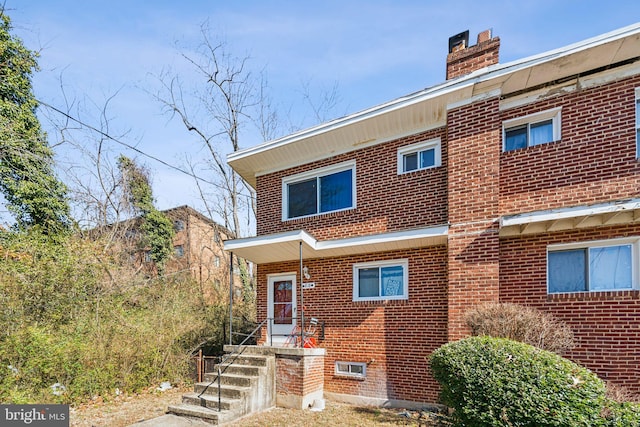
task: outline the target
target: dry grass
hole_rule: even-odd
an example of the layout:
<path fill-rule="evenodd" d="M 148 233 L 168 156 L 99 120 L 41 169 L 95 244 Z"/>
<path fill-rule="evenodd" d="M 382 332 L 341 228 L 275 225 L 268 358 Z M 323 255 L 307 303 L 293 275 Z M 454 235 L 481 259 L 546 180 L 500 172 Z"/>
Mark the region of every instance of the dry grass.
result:
<path fill-rule="evenodd" d="M 164 415 L 169 405 L 180 402 L 182 394 L 192 390 L 192 386 L 175 388 L 162 392 L 157 392 L 154 388 L 139 394 L 117 396 L 112 401 L 106 402 L 100 398 L 88 404 L 79 405 L 70 409 L 70 427 L 126 427 L 139 421 L 151 419 Z"/>
<path fill-rule="evenodd" d="M 327 401 L 325 410 L 318 412 L 278 408 L 274 408 L 264 412 L 248 416 L 227 425 L 231 427 L 285 426 L 290 427 L 343 426 L 418 426 L 431 427 L 448 425 L 443 421 L 439 423 L 440 417 L 436 414 L 426 412 L 368 407 L 361 407 L 340 403 Z M 182 394 L 191 390 L 186 387 L 173 389 L 161 393 L 151 390 L 137 395 L 121 396 L 109 402 L 98 401 L 71 409 L 71 427 L 125 427 L 142 420 L 148 420 L 163 415 L 170 404 L 179 403 Z"/>
<path fill-rule="evenodd" d="M 243 418 L 228 425 L 234 427 L 248 427 L 281 426 L 291 427 L 342 426 L 364 427 L 373 426 L 422 426 L 426 427 L 447 426 L 442 419 L 436 414 L 426 412 L 370 407 L 363 407 L 327 401 L 325 410 L 318 412 L 307 410 L 300 410 L 277 408 Z"/>

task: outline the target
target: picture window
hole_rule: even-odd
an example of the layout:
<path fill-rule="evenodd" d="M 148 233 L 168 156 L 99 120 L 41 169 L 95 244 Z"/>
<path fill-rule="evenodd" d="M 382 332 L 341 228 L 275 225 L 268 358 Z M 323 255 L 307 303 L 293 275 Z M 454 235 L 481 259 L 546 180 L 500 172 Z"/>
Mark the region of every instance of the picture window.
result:
<path fill-rule="evenodd" d="M 628 290 L 637 288 L 637 239 L 617 239 L 617 240 L 593 242 L 584 244 L 554 245 L 549 247 L 547 259 L 548 293 L 586 292 L 595 291 Z"/>
<path fill-rule="evenodd" d="M 349 162 L 320 169 L 307 173 L 297 175 L 283 179 L 283 220 L 310 216 L 325 213 L 349 209 L 355 207 L 355 162 Z"/>

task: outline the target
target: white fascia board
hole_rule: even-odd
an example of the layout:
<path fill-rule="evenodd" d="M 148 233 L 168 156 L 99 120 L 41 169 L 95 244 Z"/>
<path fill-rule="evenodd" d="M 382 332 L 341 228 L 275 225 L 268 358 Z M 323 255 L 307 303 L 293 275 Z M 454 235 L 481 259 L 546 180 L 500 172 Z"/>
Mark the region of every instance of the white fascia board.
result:
<path fill-rule="evenodd" d="M 284 137 L 231 153 L 227 155 L 227 162 L 231 163 L 236 160 L 251 156 L 315 136 L 321 134 L 388 113 L 426 100 L 433 99 L 464 88 L 472 85 L 476 82 L 465 77 L 464 79 L 448 81 L 444 83 L 394 100 L 359 112 L 291 134 Z"/>
<path fill-rule="evenodd" d="M 247 238 L 237 239 L 224 241 L 224 251 L 231 251 L 231 252 L 240 248 L 256 247 L 268 244 L 288 243 L 295 241 L 302 241 L 310 247 L 315 249 L 316 239 L 308 233 L 303 230 L 296 230 L 293 231 Z"/>
<path fill-rule="evenodd" d="M 521 225 L 540 222 L 582 217 L 640 209 L 640 199 L 633 199 L 620 202 L 612 202 L 594 205 L 581 206 L 539 211 L 502 217 L 500 220 L 500 226 L 505 227 Z"/>

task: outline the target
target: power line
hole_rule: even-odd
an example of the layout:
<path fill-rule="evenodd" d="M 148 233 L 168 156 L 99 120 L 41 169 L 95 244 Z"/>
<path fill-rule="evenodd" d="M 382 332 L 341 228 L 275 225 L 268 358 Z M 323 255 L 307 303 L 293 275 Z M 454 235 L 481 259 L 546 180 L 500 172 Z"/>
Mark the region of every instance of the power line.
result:
<path fill-rule="evenodd" d="M 147 153 L 108 134 L 92 126 L 45 102 L 37 100 L 38 103 L 87 128 L 99 134 L 104 137 L 140 154 L 141 155 L 155 161 L 172 169 L 194 178 L 205 183 L 216 186 L 217 184 L 200 177 L 177 166 L 171 164 L 159 158 Z"/>

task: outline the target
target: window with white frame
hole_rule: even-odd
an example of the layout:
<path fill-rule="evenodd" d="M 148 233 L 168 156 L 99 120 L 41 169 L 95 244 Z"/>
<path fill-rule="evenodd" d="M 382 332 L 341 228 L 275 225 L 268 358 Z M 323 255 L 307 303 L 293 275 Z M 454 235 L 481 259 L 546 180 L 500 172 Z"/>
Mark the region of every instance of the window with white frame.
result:
<path fill-rule="evenodd" d="M 335 361 L 335 374 L 338 375 L 350 376 L 360 378 L 366 378 L 366 363 L 352 362 L 347 362 Z"/>
<path fill-rule="evenodd" d="M 509 151 L 538 145 L 560 140 L 561 136 L 561 131 L 560 108 L 556 108 L 506 121 L 503 124 L 503 147 L 504 151 Z"/>
<path fill-rule="evenodd" d="M 636 289 L 638 282 L 637 276 L 638 266 L 638 238 L 627 238 L 574 244 L 552 245 L 548 247 L 547 261 L 548 293 L 560 293 L 623 290 Z"/>
<path fill-rule="evenodd" d="M 355 207 L 356 196 L 355 183 L 355 162 L 347 162 L 284 178 L 283 183 L 283 220 L 296 218 L 349 209 Z"/>
<path fill-rule="evenodd" d="M 640 159 L 640 88 L 636 88 L 635 91 L 636 96 L 635 103 L 635 114 L 636 120 L 635 124 L 636 132 L 636 157 Z"/>
<path fill-rule="evenodd" d="M 374 300 L 401 299 L 408 299 L 408 262 L 406 259 L 396 260 L 353 264 L 353 301 Z"/>
<path fill-rule="evenodd" d="M 441 142 L 439 138 L 432 140 L 426 141 L 399 148 L 397 158 L 397 166 L 398 174 L 401 174 L 418 170 L 437 167 L 441 165 Z"/>

